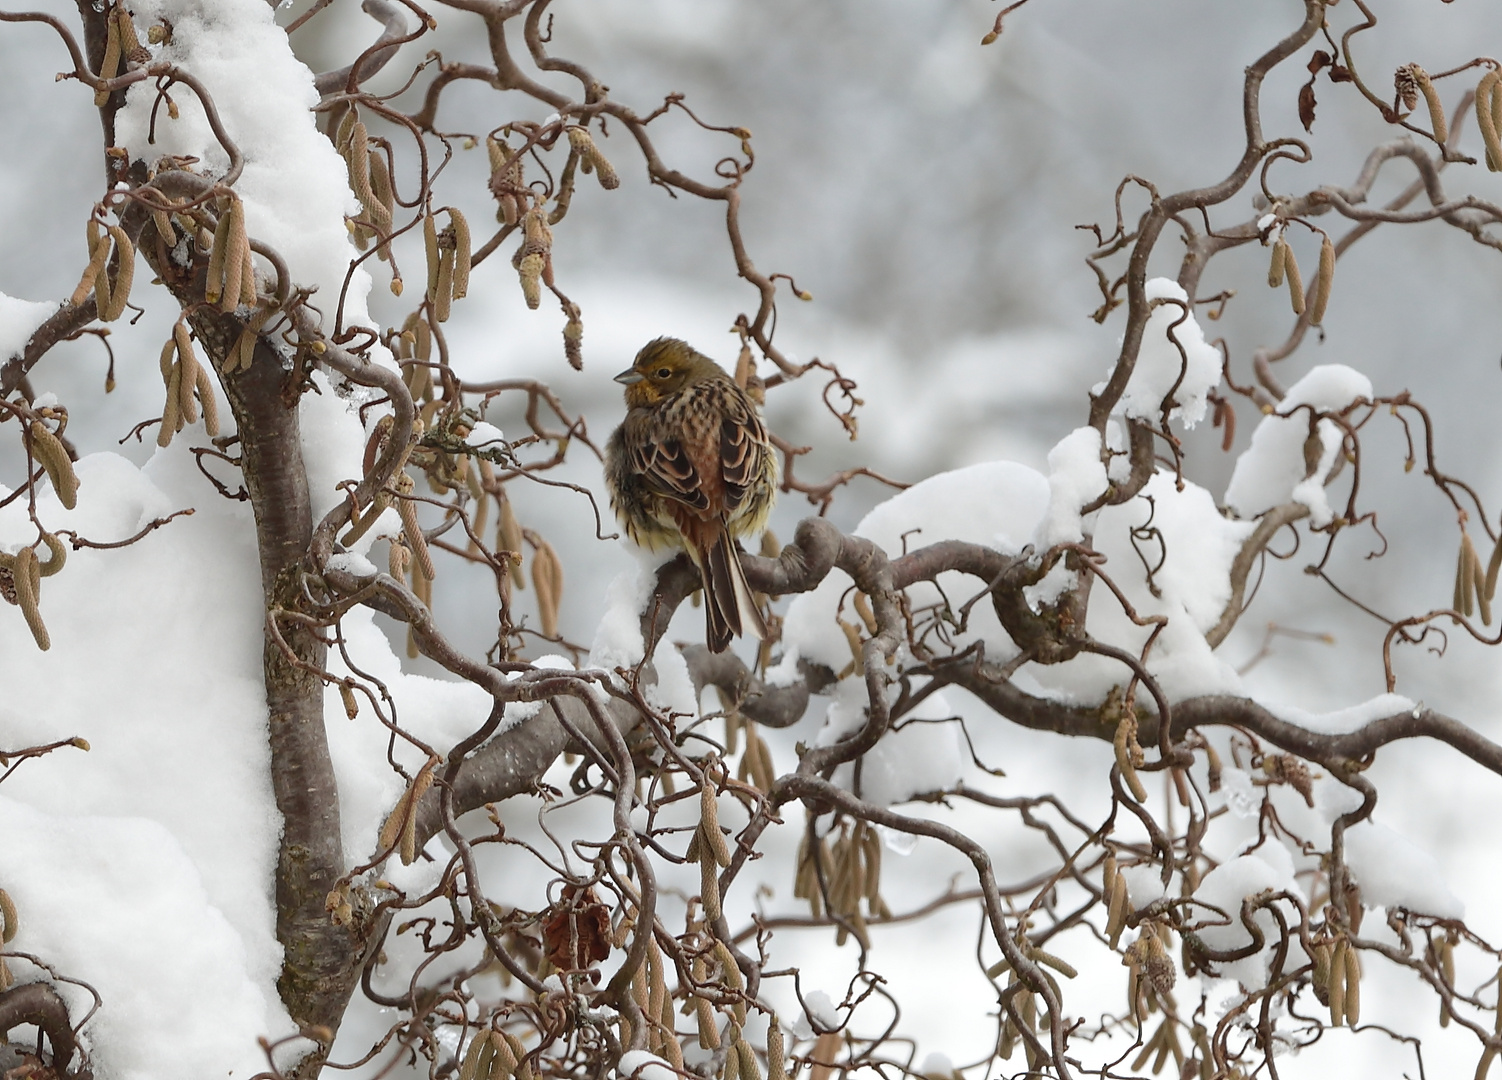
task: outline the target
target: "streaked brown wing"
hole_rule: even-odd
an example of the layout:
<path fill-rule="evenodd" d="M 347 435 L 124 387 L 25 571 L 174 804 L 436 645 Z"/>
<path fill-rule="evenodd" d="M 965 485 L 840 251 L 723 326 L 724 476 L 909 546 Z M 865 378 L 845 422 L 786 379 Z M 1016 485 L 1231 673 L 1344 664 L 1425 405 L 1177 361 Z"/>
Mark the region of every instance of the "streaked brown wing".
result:
<path fill-rule="evenodd" d="M 767 438 L 761 421 L 747 398 L 732 387 L 724 396 L 723 420 L 721 430 L 721 463 L 727 512 L 732 512 L 739 507 L 747 492 L 757 481 L 762 471 L 762 459 L 767 450 Z"/>
<path fill-rule="evenodd" d="M 626 420 L 626 445 L 629 449 L 632 467 L 647 488 L 655 494 L 674 500 L 696 511 L 705 511 L 710 506 L 698 473 L 680 438 L 673 436 L 664 436 L 651 414 L 633 412 Z"/>

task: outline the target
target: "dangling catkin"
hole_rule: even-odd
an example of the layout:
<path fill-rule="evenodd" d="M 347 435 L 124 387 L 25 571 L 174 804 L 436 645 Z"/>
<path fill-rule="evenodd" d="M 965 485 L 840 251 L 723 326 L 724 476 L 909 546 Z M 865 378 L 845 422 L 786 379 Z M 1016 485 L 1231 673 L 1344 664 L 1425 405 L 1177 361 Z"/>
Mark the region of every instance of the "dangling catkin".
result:
<path fill-rule="evenodd" d="M 532 568 L 532 579 L 536 592 L 543 635 L 547 637 L 556 637 L 558 633 L 558 622 L 564 581 L 561 562 L 552 546 L 539 537 L 535 544 Z"/>
<path fill-rule="evenodd" d="M 784 1037 L 777 1016 L 774 1014 L 770 1017 L 767 1038 L 768 1080 L 788 1080 L 785 1065 L 785 1054 Z"/>
<path fill-rule="evenodd" d="M 1285 244 L 1284 251 L 1284 269 L 1292 308 L 1295 315 L 1303 315 L 1305 308 L 1305 293 L 1300 270 L 1292 249 Z"/>
<path fill-rule="evenodd" d="M 118 72 L 122 52 L 120 35 L 117 21 L 109 17 L 106 21 L 106 42 L 105 49 L 98 73 L 100 78 L 106 80 L 113 79 Z M 94 97 L 95 107 L 102 107 L 108 104 L 111 92 L 106 89 L 96 89 Z"/>
<path fill-rule="evenodd" d="M 87 238 L 90 257 L 79 283 L 69 301 L 72 306 L 80 306 L 94 290 L 97 279 L 103 271 L 111 250 L 110 243 L 97 222 L 90 217 L 87 227 Z"/>
<path fill-rule="evenodd" d="M 1289 257 L 1289 243 L 1280 236 L 1272 246 L 1272 261 L 1268 265 L 1268 285 L 1272 288 L 1283 288 L 1283 271 Z"/>
<path fill-rule="evenodd" d="M 43 468 L 63 506 L 68 509 L 75 508 L 78 479 L 66 450 L 61 441 L 41 420 L 33 420 L 28 430 L 30 447 L 33 456 Z"/>
<path fill-rule="evenodd" d="M 1498 103 L 1494 100 L 1502 80 L 1502 73 L 1495 69 L 1488 72 L 1480 81 L 1476 90 L 1475 107 L 1478 124 L 1484 143 L 1487 168 L 1491 171 L 1502 171 L 1502 149 L 1496 117 Z"/>
<path fill-rule="evenodd" d="M 1333 243 L 1327 234 L 1322 241 L 1317 274 L 1314 284 L 1309 317 L 1309 324 L 1317 326 L 1322 324 L 1332 285 L 1336 257 Z"/>
<path fill-rule="evenodd" d="M 50 637 L 40 614 L 39 607 L 40 565 L 33 548 L 24 547 L 15 555 L 12 570 L 13 582 L 18 604 L 39 649 L 45 651 L 50 650 Z"/>
<path fill-rule="evenodd" d="M 1430 116 L 1432 131 L 1437 142 L 1442 145 L 1448 140 L 1448 130 L 1446 117 L 1443 105 L 1428 73 L 1420 65 L 1414 64 L 1411 69 L 1418 88 L 1425 100 Z"/>
<path fill-rule="evenodd" d="M 117 320 L 123 313 L 128 301 L 133 280 L 135 253 L 134 248 L 124 230 L 118 226 L 112 225 L 107 228 L 109 236 L 113 242 L 117 265 L 116 276 L 113 282 L 108 284 L 109 296 L 107 304 L 98 313 L 101 320 L 108 322 Z M 108 270 L 100 270 L 100 280 L 104 278 Z"/>
<path fill-rule="evenodd" d="M 448 210 L 454 242 L 455 258 L 452 281 L 452 299 L 463 299 L 467 294 L 472 259 L 470 230 L 466 219 L 458 209 L 450 207 Z"/>
<path fill-rule="evenodd" d="M 9 944 L 15 937 L 19 927 L 17 908 L 12 899 L 4 889 L 0 889 L 0 925 L 4 926 L 0 933 L 0 944 Z"/>
<path fill-rule="evenodd" d="M 489 1077 L 494 1048 L 487 1031 L 481 1030 L 474 1035 L 459 1071 L 457 1080 L 481 1080 Z"/>
<path fill-rule="evenodd" d="M 43 532 L 42 539 L 49 552 L 49 559 L 40 565 L 40 577 L 44 578 L 52 576 L 61 571 L 66 563 L 67 548 L 58 536 L 49 532 Z"/>

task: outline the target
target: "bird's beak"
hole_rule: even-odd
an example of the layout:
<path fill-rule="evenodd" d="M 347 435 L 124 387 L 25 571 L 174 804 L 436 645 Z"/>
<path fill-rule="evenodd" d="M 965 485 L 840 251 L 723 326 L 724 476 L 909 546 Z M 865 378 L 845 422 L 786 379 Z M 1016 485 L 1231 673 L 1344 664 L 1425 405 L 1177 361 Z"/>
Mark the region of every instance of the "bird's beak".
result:
<path fill-rule="evenodd" d="M 620 373 L 614 377 L 614 381 L 629 386 L 637 383 L 643 380 L 645 376 L 634 368 L 630 368 Z"/>

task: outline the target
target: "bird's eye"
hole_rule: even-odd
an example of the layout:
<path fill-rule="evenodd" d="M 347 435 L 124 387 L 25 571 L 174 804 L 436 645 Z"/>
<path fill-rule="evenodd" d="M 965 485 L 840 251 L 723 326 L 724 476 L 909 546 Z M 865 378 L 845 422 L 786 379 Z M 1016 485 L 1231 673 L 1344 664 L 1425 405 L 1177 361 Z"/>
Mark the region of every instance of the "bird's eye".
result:
<path fill-rule="evenodd" d="M 671 369 L 667 367 L 661 367 L 656 373 L 656 377 L 664 380 L 670 377 L 672 373 Z"/>

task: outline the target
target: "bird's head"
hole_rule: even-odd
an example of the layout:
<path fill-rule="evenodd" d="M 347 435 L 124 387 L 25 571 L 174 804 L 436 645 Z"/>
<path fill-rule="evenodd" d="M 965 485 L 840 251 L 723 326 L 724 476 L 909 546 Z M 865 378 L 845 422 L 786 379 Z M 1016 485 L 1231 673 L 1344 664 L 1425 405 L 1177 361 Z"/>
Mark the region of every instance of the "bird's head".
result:
<path fill-rule="evenodd" d="M 663 337 L 650 342 L 639 351 L 632 367 L 615 376 L 615 380 L 626 386 L 625 399 L 628 407 L 650 407 L 690 385 L 724 373 L 714 362 L 681 340 Z"/>

